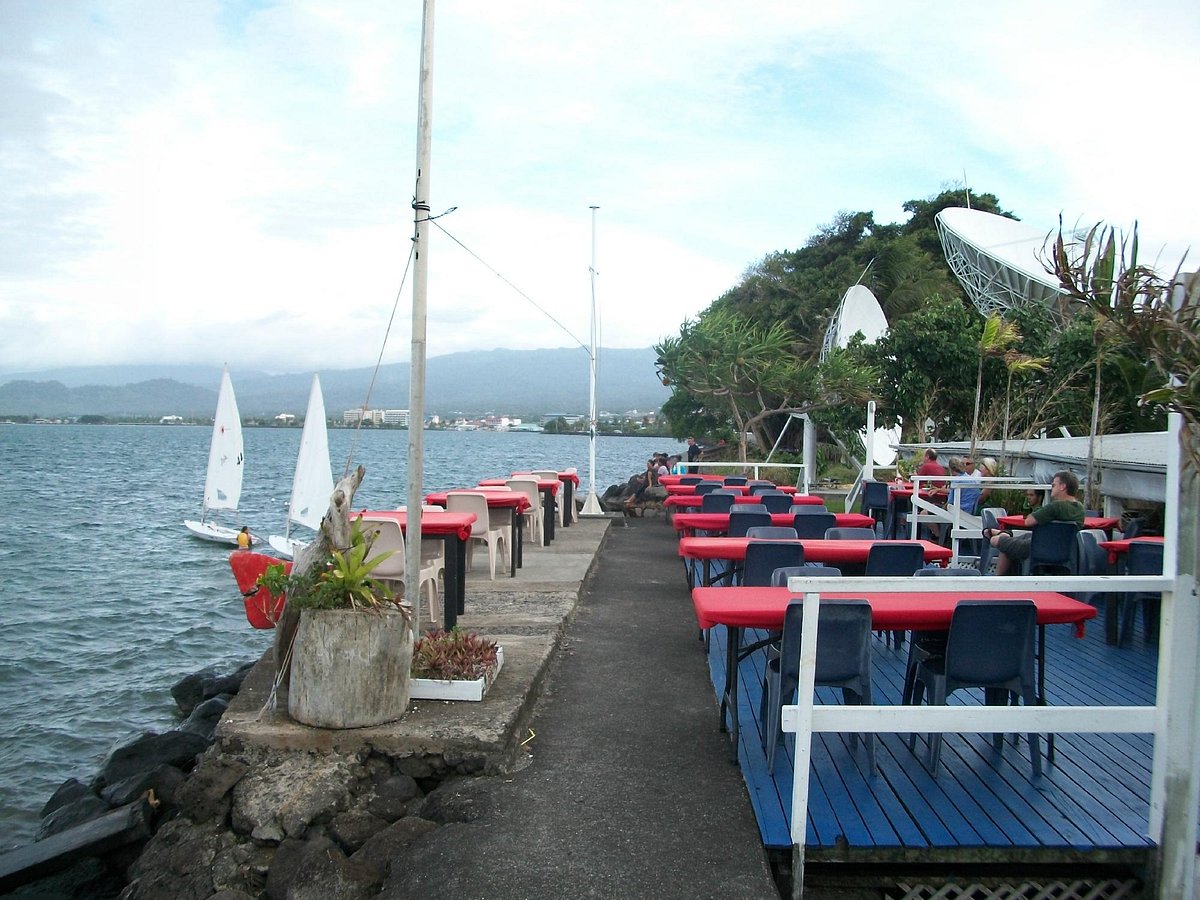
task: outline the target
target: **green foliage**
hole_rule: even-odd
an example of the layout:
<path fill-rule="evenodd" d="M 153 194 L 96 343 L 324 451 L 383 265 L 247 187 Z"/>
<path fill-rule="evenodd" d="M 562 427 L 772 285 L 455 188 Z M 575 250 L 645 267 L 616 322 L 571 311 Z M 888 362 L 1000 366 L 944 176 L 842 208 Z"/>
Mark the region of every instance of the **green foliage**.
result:
<path fill-rule="evenodd" d="M 497 643 L 456 627 L 449 631 L 433 630 L 418 639 L 414 645 L 412 661 L 412 677 L 445 680 L 472 680 L 487 676 L 497 665 Z"/>

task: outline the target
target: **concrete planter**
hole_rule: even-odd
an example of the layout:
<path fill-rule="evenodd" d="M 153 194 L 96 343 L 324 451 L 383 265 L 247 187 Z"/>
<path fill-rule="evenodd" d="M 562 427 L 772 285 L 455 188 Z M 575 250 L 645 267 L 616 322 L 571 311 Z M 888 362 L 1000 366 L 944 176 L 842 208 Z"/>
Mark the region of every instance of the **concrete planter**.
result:
<path fill-rule="evenodd" d="M 497 647 L 497 660 L 496 665 L 487 676 L 472 680 L 447 680 L 412 678 L 410 697 L 414 700 L 454 700 L 481 701 L 498 674 L 503 664 L 503 647 Z"/>
<path fill-rule="evenodd" d="M 400 611 L 309 610 L 302 611 L 293 646 L 288 705 L 289 716 L 301 724 L 324 728 L 352 728 L 376 725 L 399 719 L 406 711 L 410 697 L 412 634 L 408 620 Z"/>

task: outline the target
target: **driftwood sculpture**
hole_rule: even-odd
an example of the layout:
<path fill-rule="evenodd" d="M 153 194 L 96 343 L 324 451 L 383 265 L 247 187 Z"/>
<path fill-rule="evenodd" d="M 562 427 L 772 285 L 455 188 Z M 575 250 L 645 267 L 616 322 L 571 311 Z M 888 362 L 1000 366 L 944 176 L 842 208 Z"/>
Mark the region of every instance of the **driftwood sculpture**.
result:
<path fill-rule="evenodd" d="M 321 522 L 317 538 L 305 547 L 295 559 L 292 572 L 293 576 L 306 574 L 324 563 L 335 549 L 343 550 L 349 547 L 351 542 L 351 527 L 350 514 L 354 495 L 365 474 L 365 468 L 361 465 L 353 472 L 339 481 L 332 492 L 328 509 Z M 299 619 L 299 613 L 289 601 L 285 606 L 276 630 L 274 652 L 277 673 L 276 685 L 286 685 L 288 681 L 291 646 Z"/>

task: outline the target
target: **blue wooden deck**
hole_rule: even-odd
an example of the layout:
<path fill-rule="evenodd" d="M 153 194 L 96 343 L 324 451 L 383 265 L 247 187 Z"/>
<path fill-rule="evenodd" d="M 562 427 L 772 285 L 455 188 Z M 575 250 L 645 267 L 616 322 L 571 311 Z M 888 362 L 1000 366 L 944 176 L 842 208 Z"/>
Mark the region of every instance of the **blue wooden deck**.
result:
<path fill-rule="evenodd" d="M 1043 759 L 1044 776 L 1032 779 L 1026 739 L 1006 740 L 1002 754 L 993 749 L 990 734 L 946 734 L 937 779 L 926 769 L 927 749 L 924 736 L 918 737 L 915 753 L 908 749 L 905 734 L 877 734 L 878 773 L 871 777 L 861 743 L 852 751 L 848 734 L 816 734 L 813 743 L 813 765 L 805 850 L 807 859 L 878 861 L 945 858 L 997 861 L 1010 854 L 1023 859 L 1120 861 L 1139 862 L 1153 845 L 1145 838 L 1149 804 L 1152 737 L 1138 734 L 1057 735 L 1054 765 Z M 1103 612 L 1079 640 L 1069 625 L 1047 627 L 1046 691 L 1050 705 L 1153 705 L 1158 648 L 1147 646 L 1139 632 L 1131 647 L 1120 649 L 1104 644 Z M 774 776 L 767 773 L 758 717 L 765 655 L 758 651 L 740 666 L 739 705 L 742 728 L 738 757 L 766 848 L 791 847 L 789 828 L 793 776 L 791 735 L 777 751 Z M 894 649 L 877 639 L 874 645 L 873 689 L 876 703 L 899 703 L 907 648 Z M 713 628 L 709 661 L 715 688 L 723 684 L 725 628 Z M 819 702 L 841 702 L 840 690 L 818 689 Z M 954 694 L 951 702 L 981 702 L 981 691 Z"/>

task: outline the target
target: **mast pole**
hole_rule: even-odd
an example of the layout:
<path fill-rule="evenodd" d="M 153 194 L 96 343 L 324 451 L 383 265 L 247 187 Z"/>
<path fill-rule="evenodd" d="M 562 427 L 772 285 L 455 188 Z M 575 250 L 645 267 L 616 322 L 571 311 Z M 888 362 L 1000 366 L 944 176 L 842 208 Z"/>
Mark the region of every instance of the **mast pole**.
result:
<path fill-rule="evenodd" d="M 431 154 L 432 83 L 434 0 L 423 0 L 423 15 L 415 186 L 413 202 L 415 256 L 412 311 L 408 445 L 407 536 L 405 551 L 405 597 L 414 609 L 413 630 L 419 634 L 421 533 L 421 504 L 423 492 L 423 434 L 426 370 L 426 313 L 427 307 L 430 163 Z"/>
<path fill-rule="evenodd" d="M 590 267 L 591 301 L 590 372 L 589 435 L 589 485 L 588 494 L 581 511 L 583 515 L 601 516 L 602 512 L 596 492 L 596 453 L 597 419 L 596 392 L 598 324 L 596 304 L 595 284 L 596 274 L 596 214 L 599 207 L 594 205 L 590 207 L 592 214 L 592 262 Z"/>

